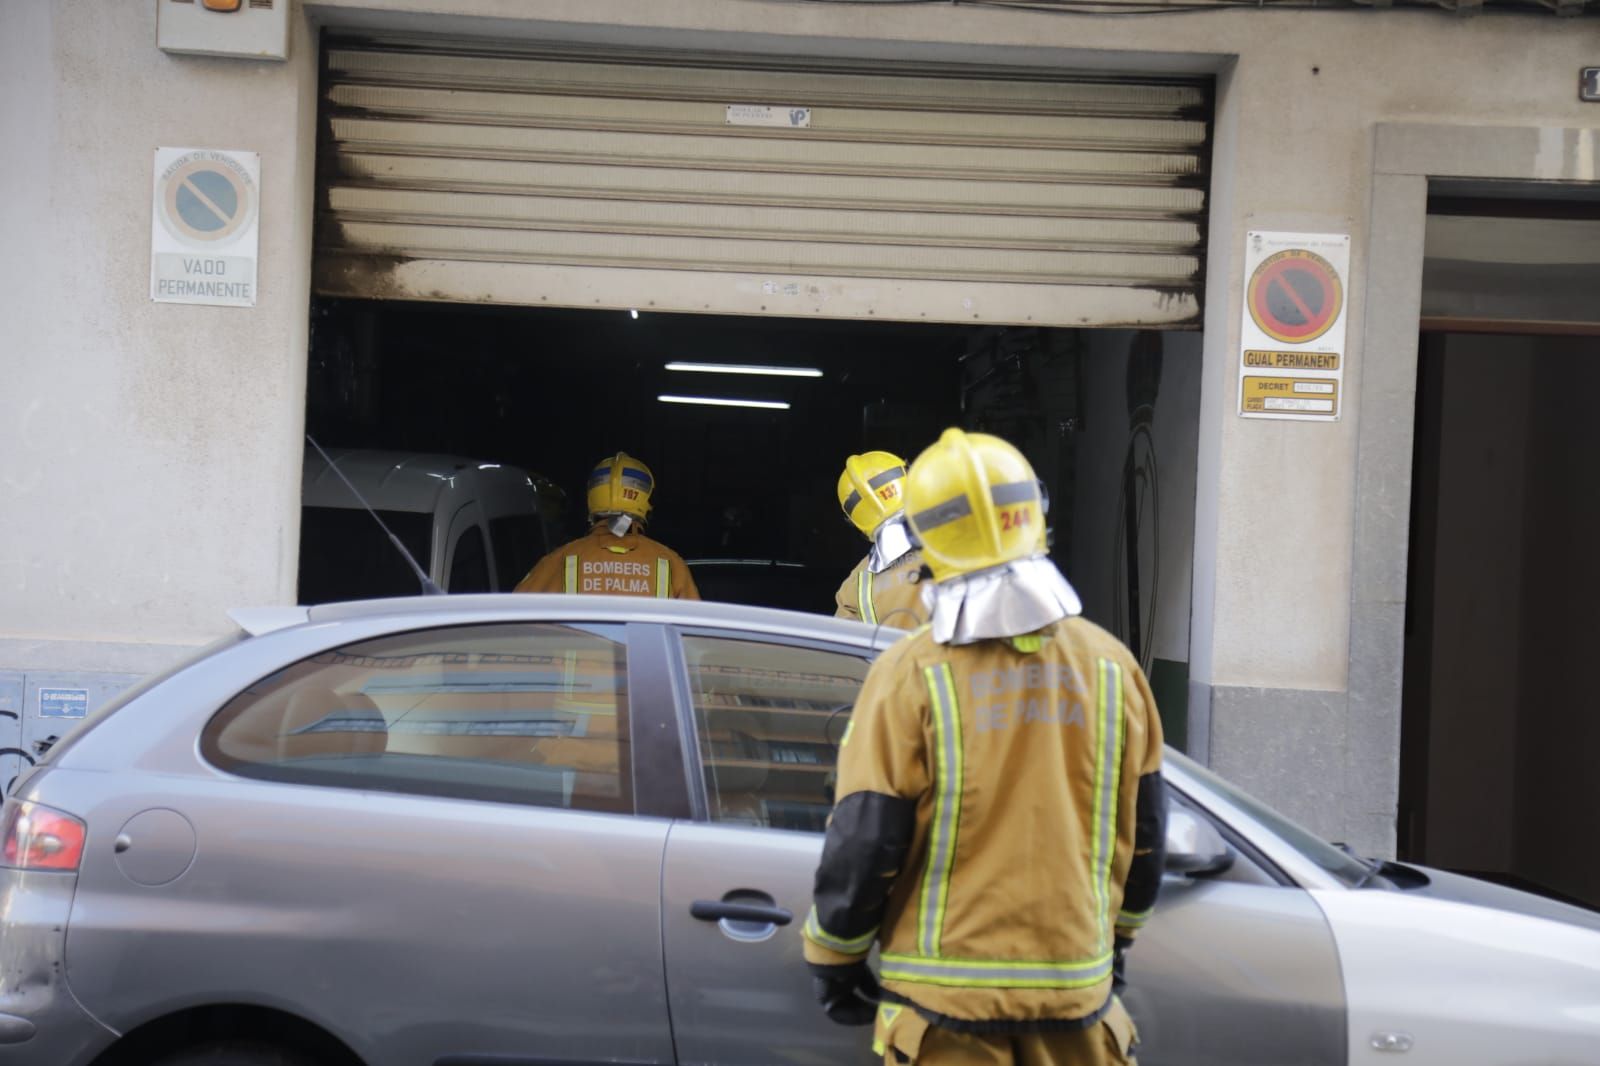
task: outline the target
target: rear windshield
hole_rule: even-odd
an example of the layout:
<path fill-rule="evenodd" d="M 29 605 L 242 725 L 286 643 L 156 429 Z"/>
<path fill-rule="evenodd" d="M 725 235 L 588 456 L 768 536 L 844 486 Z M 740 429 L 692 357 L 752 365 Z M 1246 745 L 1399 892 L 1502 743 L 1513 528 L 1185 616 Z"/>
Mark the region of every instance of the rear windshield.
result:
<path fill-rule="evenodd" d="M 376 521 L 364 509 L 307 507 L 302 509 L 298 589 L 300 605 L 313 605 L 337 601 L 418 595 L 421 590 L 415 574 Z M 432 514 L 423 512 L 377 511 L 378 515 L 425 570 L 431 557 Z"/>

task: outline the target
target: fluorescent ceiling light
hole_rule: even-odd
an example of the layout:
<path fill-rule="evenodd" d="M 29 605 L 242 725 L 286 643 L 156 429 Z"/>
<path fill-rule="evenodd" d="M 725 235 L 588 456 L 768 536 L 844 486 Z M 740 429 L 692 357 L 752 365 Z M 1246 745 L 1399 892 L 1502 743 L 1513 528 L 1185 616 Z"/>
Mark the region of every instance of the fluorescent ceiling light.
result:
<path fill-rule="evenodd" d="M 824 373 L 819 369 L 813 368 L 691 362 L 669 362 L 664 368 L 670 371 L 734 374 L 788 377 L 820 378 Z"/>
<path fill-rule="evenodd" d="M 710 397 L 702 397 L 667 395 L 658 395 L 658 401 L 668 403 L 782 410 L 789 410 L 791 406 L 788 402 Z"/>

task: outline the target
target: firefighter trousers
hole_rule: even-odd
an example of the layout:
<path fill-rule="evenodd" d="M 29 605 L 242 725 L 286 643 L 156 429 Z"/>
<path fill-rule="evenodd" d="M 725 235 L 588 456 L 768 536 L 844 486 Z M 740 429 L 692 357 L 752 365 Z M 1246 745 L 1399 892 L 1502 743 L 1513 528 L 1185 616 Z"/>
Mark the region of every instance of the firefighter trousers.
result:
<path fill-rule="evenodd" d="M 885 1066 L 1101 1066 L 1135 1066 L 1136 1030 L 1120 1000 L 1114 1000 L 1105 1016 L 1094 1025 L 1080 1030 L 1003 1034 L 977 1034 L 960 1032 L 932 1025 L 909 1007 L 881 1007 L 876 1021 L 874 1050 L 883 1055 Z"/>

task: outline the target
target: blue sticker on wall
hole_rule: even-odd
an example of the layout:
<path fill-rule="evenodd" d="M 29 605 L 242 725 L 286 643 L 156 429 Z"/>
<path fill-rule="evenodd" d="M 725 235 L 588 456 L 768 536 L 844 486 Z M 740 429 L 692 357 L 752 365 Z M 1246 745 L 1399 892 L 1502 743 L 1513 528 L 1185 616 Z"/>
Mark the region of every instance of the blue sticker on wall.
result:
<path fill-rule="evenodd" d="M 75 719 L 85 717 L 88 709 L 89 694 L 87 689 L 70 688 L 41 688 L 38 695 L 39 701 L 39 716 L 49 718 L 66 718 Z"/>

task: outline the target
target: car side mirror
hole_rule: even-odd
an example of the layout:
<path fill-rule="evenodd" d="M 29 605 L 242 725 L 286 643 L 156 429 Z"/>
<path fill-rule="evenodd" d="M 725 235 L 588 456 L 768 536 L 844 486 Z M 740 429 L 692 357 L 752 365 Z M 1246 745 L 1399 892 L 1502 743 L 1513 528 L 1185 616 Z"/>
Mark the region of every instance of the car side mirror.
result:
<path fill-rule="evenodd" d="M 1174 804 L 1169 807 L 1167 815 L 1165 871 L 1192 877 L 1212 875 L 1224 872 L 1232 866 L 1235 856 L 1221 835 L 1211 823 L 1184 806 Z"/>

